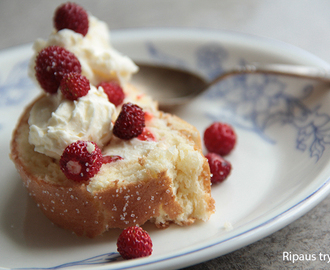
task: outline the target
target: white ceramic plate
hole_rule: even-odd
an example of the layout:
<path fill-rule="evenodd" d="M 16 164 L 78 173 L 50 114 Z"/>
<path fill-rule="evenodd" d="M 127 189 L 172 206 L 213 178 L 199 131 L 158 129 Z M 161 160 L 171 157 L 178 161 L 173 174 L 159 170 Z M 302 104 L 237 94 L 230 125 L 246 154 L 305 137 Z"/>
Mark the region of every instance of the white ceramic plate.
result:
<path fill-rule="evenodd" d="M 216 214 L 206 223 L 199 222 L 189 227 L 172 226 L 165 230 L 157 230 L 149 223 L 143 227 L 149 231 L 154 244 L 154 251 L 151 257 L 127 261 L 121 260 L 116 251 L 116 240 L 121 230 L 113 230 L 95 239 L 80 238 L 51 224 L 41 213 L 31 200 L 22 185 L 17 172 L 8 157 L 11 133 L 24 106 L 36 96 L 38 91 L 27 77 L 27 65 L 31 52 L 31 45 L 0 51 L 0 139 L 1 160 L 0 203 L 0 267 L 18 269 L 163 269 L 179 268 L 201 262 L 233 251 L 260 239 L 287 225 L 311 209 L 329 193 L 330 156 L 330 94 L 327 87 L 308 80 L 260 75 L 239 76 L 227 79 L 188 105 L 176 110 L 177 114 L 196 126 L 202 132 L 213 121 L 229 122 L 234 126 L 238 135 L 238 145 L 227 158 L 232 163 L 233 171 L 229 178 L 223 183 L 212 187 L 212 194 L 216 201 Z M 210 79 L 225 69 L 243 62 L 264 62 L 300 64 L 329 67 L 327 63 L 295 47 L 275 41 L 235 33 L 185 29 L 138 29 L 112 32 L 113 47 L 137 60 L 156 62 L 185 67 L 200 73 Z"/>

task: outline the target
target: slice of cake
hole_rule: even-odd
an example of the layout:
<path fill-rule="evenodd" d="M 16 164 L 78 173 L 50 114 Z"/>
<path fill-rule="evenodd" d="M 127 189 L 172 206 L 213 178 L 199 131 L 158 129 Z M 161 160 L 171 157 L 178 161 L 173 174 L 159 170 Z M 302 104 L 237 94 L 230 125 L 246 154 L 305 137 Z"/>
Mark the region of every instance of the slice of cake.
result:
<path fill-rule="evenodd" d="M 54 18 L 55 28 L 48 40 L 37 40 L 34 45 L 35 53 L 31 61 L 29 74 L 45 91 L 25 109 L 14 131 L 11 146 L 11 157 L 29 193 L 42 211 L 52 222 L 79 235 L 94 237 L 112 228 L 125 228 L 130 226 L 141 225 L 148 221 L 154 222 L 158 228 L 166 227 L 171 223 L 182 225 L 190 225 L 196 220 L 207 221 L 214 210 L 214 201 L 211 196 L 209 163 L 201 151 L 201 141 L 199 133 L 194 127 L 176 116 L 159 111 L 156 102 L 130 84 L 129 79 L 139 69 L 129 58 L 118 53 L 110 44 L 108 27 L 75 4 L 67 3 L 57 9 Z M 79 30 L 71 26 L 76 13 L 84 14 Z M 65 20 L 67 27 L 58 25 Z"/>

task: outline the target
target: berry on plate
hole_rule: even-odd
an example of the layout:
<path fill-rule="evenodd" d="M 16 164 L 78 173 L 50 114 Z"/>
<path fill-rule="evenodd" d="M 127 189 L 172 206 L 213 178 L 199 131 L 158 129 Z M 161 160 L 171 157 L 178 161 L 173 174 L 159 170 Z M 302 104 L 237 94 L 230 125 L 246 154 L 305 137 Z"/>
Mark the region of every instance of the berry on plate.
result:
<path fill-rule="evenodd" d="M 67 2 L 58 7 L 55 12 L 53 20 L 54 20 L 54 27 L 59 31 L 63 29 L 69 29 L 81 34 L 84 36 L 87 34 L 89 25 L 88 16 L 88 15 L 84 8 L 74 3 L 68 2 Z"/>
<path fill-rule="evenodd" d="M 204 142 L 206 149 L 210 152 L 216 153 L 222 156 L 224 156 L 230 153 L 234 147 L 236 143 L 236 135 L 233 128 L 229 125 L 224 123 L 219 122 L 215 122 L 206 129 L 204 133 Z"/>
<path fill-rule="evenodd" d="M 101 86 L 104 90 L 104 91 L 107 95 L 110 102 L 114 104 L 116 106 L 118 106 L 123 103 L 124 98 L 125 100 L 125 95 L 122 88 L 117 82 L 114 81 L 110 82 L 103 82 L 98 85 L 99 88 Z"/>
<path fill-rule="evenodd" d="M 62 79 L 60 85 L 60 89 L 63 95 L 66 99 L 72 100 L 76 100 L 81 97 L 87 95 L 87 94 L 90 89 L 90 84 L 88 79 L 84 76 L 79 73 L 74 72 L 70 72 L 70 73 L 65 74 Z"/>
<path fill-rule="evenodd" d="M 211 183 L 214 184 L 223 182 L 228 176 L 230 174 L 231 170 L 231 163 L 219 155 L 215 153 L 209 153 L 205 156 L 208 160 L 209 166 L 210 166 L 211 176 Z"/>
<path fill-rule="evenodd" d="M 56 93 L 59 87 L 61 81 L 63 77 L 66 73 L 73 72 L 81 73 L 81 66 L 79 61 L 74 54 L 62 47 L 58 46 L 49 46 L 40 51 L 36 58 L 35 67 L 36 77 L 41 87 L 47 92 L 52 94 Z"/>
<path fill-rule="evenodd" d="M 131 259 L 149 256 L 152 254 L 152 242 L 150 237 L 148 233 L 140 227 L 136 226 L 132 226 L 134 227 L 129 227 L 123 230 L 117 240 L 117 249 L 121 256 L 125 259 Z"/>
<path fill-rule="evenodd" d="M 102 154 L 100 149 L 94 142 L 84 141 L 77 141 L 67 146 L 64 151 L 60 159 L 60 165 L 61 169 L 68 179 L 79 182 L 85 181 L 89 179 L 95 175 L 100 169 L 103 163 L 103 159 Z"/>
<path fill-rule="evenodd" d="M 128 140 L 138 136 L 143 132 L 145 126 L 145 122 L 144 113 L 142 109 L 138 105 L 130 103 L 125 103 L 122 107 L 119 115 L 114 125 L 113 132 L 114 135 L 121 139 Z"/>

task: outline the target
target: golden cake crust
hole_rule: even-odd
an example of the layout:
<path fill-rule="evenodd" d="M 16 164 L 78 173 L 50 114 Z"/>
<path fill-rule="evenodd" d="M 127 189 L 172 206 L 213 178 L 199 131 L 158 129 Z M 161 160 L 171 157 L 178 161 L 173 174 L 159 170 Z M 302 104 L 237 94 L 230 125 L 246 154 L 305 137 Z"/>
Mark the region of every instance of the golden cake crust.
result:
<path fill-rule="evenodd" d="M 67 180 L 59 167 L 57 160 L 35 152 L 33 146 L 28 143 L 28 137 L 29 127 L 28 123 L 29 113 L 34 103 L 34 101 L 23 113 L 13 133 L 10 156 L 22 178 L 24 184 L 40 209 L 53 223 L 80 236 L 94 237 L 101 234 L 111 228 L 125 228 L 129 226 L 141 225 L 149 220 L 155 223 L 157 227 L 166 227 L 173 222 L 179 225 L 189 225 L 197 219 L 207 220 L 214 211 L 214 201 L 211 194 L 209 166 L 207 160 L 202 154 L 200 148 L 200 137 L 198 131 L 192 126 L 176 116 L 160 112 L 158 117 L 165 121 L 170 129 L 178 131 L 187 141 L 195 143 L 195 150 L 199 152 L 202 157 L 202 170 L 198 176 L 202 197 L 200 206 L 194 205 L 203 209 L 182 218 L 184 210 L 177 198 L 178 191 L 173 189 L 173 180 L 167 171 L 163 170 L 157 173 L 150 171 L 147 176 L 134 182 L 128 182 L 124 180 L 112 179 L 106 187 L 94 192 L 89 191 L 86 185 Z M 144 167 L 144 161 L 142 157 L 139 161 L 140 166 Z M 35 168 L 37 163 L 39 167 Z"/>

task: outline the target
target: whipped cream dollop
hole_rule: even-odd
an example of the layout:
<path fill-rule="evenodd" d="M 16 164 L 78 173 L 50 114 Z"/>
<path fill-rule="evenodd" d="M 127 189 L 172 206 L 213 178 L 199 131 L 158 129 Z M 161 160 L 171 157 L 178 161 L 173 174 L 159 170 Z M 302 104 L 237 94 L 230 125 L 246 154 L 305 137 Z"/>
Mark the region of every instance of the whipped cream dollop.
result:
<path fill-rule="evenodd" d="M 71 101 L 64 98 L 60 90 L 55 94 L 50 95 L 48 94 L 39 99 L 35 104 L 30 113 L 29 122 L 30 129 L 29 134 L 29 143 L 33 145 L 36 152 L 42 153 L 56 159 L 60 158 L 66 146 L 78 140 L 93 141 L 102 149 L 110 140 L 112 136 L 112 119 L 116 112 L 116 108 L 109 100 L 102 87 L 95 88 L 101 82 L 115 80 L 119 81 L 122 86 L 131 78 L 132 74 L 138 71 L 138 68 L 130 58 L 121 54 L 112 47 L 110 41 L 110 33 L 107 25 L 93 16 L 89 14 L 89 28 L 86 37 L 69 29 L 63 29 L 59 31 L 54 29 L 47 40 L 41 39 L 36 40 L 33 47 L 34 54 L 30 62 L 29 71 L 29 76 L 37 82 L 35 75 L 35 60 L 39 52 L 46 47 L 54 45 L 63 47 L 75 54 L 80 62 L 82 69 L 82 73 L 90 82 L 91 88 L 86 96 L 81 97 L 74 101 Z"/>
<path fill-rule="evenodd" d="M 30 113 L 29 122 L 30 127 L 29 138 L 29 143 L 35 145 L 35 151 L 57 159 L 60 158 L 66 146 L 78 140 L 93 141 L 101 148 L 109 142 L 111 138 L 113 125 L 111 120 L 115 110 L 115 106 L 108 101 L 108 97 L 104 92 L 102 87 L 97 88 L 91 85 L 91 88 L 86 96 L 80 97 L 78 100 L 72 101 L 65 99 L 60 90 L 56 94 L 44 96 L 35 103 Z"/>
<path fill-rule="evenodd" d="M 29 74 L 31 78 L 35 79 L 35 59 L 37 55 L 43 48 L 54 45 L 63 47 L 75 54 L 82 66 L 82 74 L 88 78 L 91 84 L 96 85 L 103 81 L 118 80 L 122 85 L 129 81 L 132 75 L 138 71 L 138 67 L 134 63 L 129 57 L 123 55 L 111 46 L 110 39 L 110 32 L 107 25 L 102 21 L 91 15 L 89 15 L 89 28 L 88 33 L 84 36 L 69 29 L 63 29 L 59 31 L 54 29 L 47 40 L 41 39 L 37 39 L 34 44 L 33 47 L 35 54 L 30 63 Z"/>

